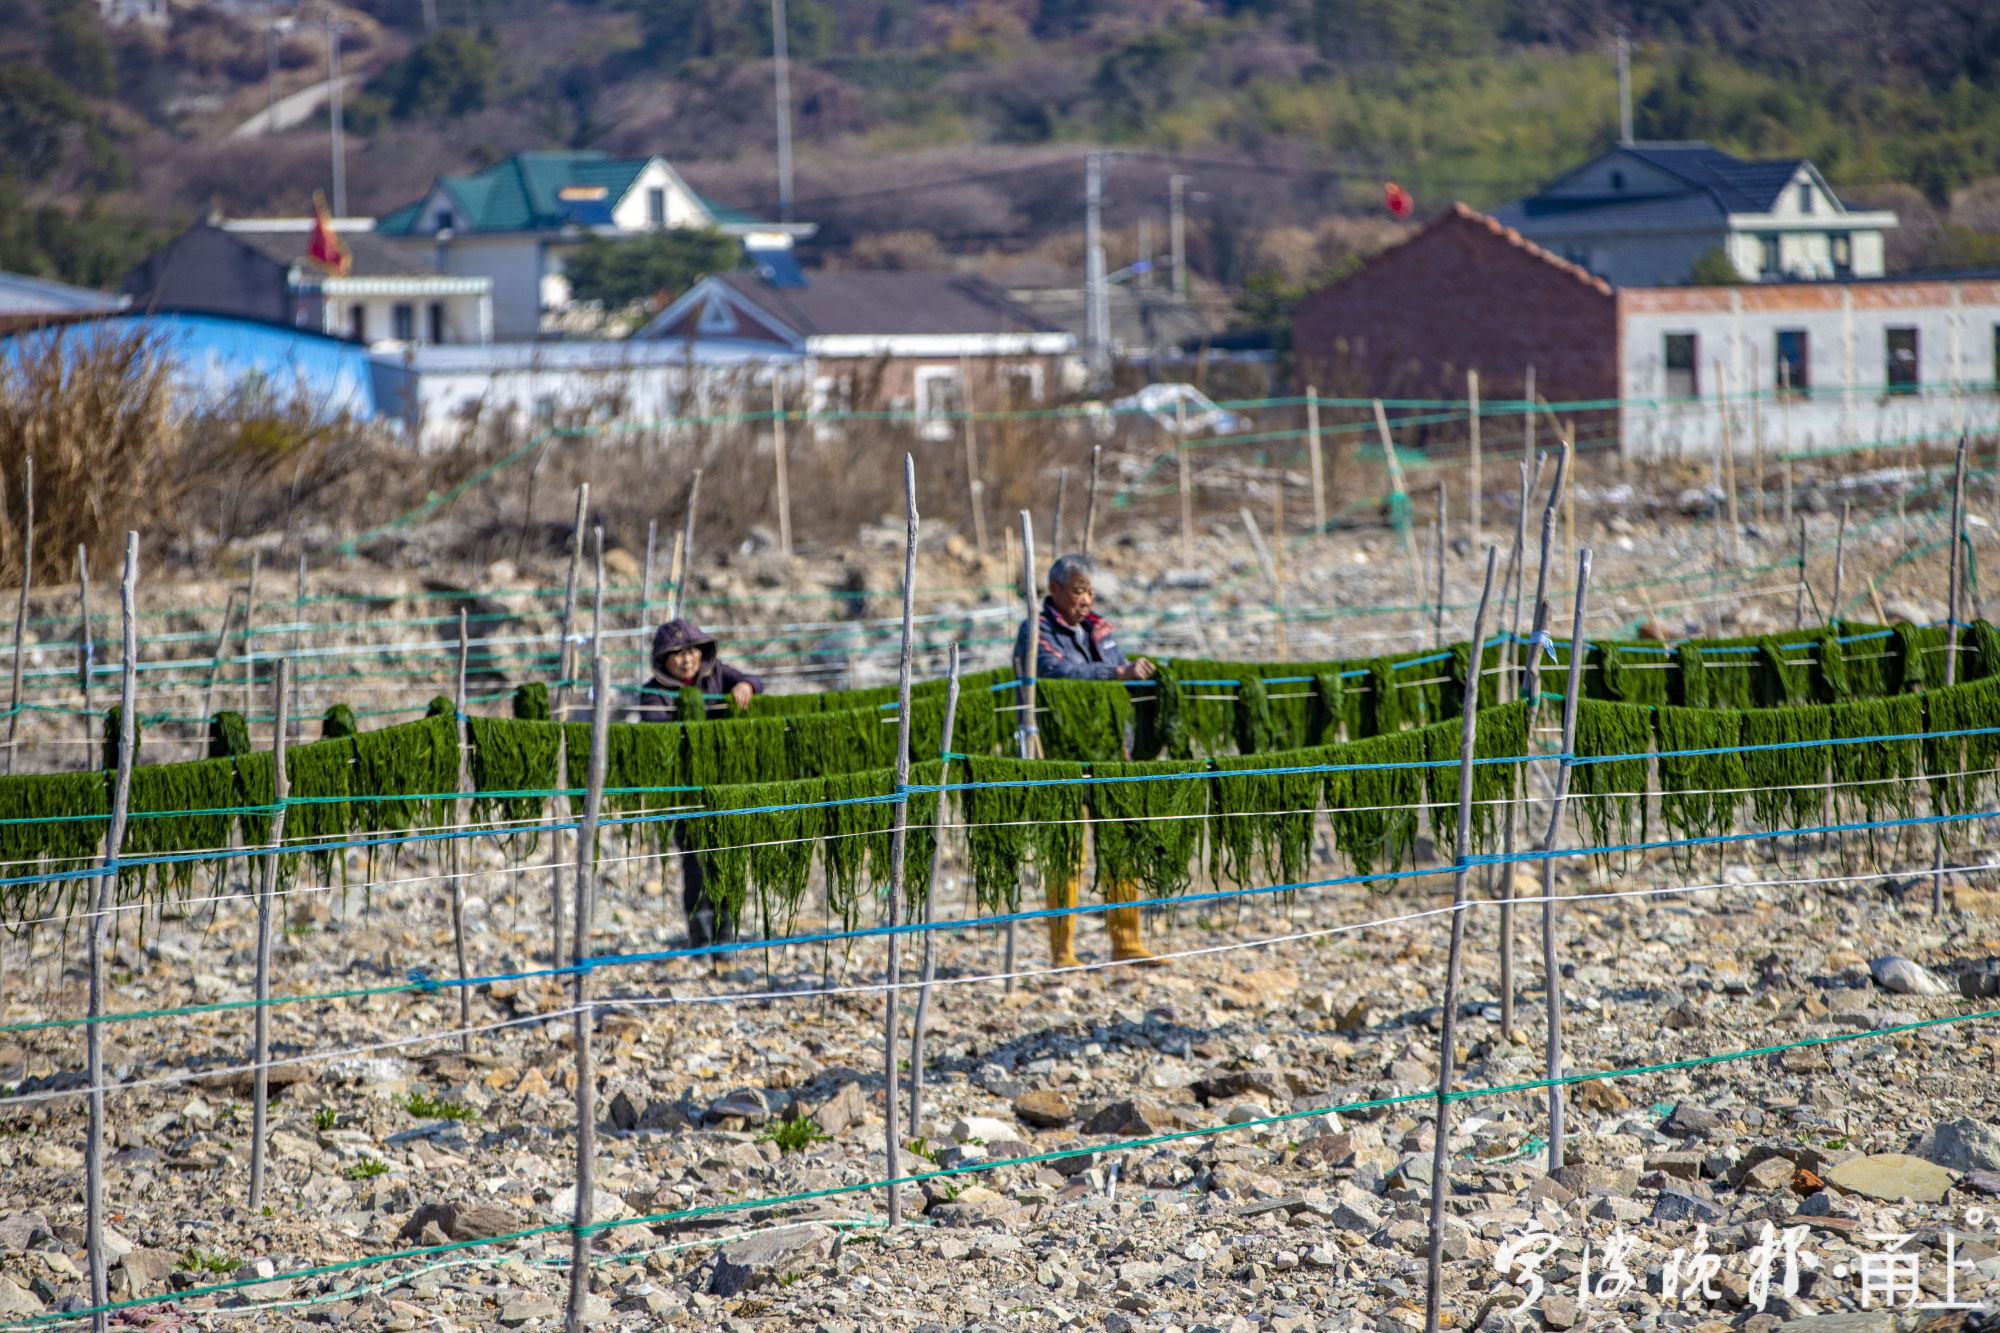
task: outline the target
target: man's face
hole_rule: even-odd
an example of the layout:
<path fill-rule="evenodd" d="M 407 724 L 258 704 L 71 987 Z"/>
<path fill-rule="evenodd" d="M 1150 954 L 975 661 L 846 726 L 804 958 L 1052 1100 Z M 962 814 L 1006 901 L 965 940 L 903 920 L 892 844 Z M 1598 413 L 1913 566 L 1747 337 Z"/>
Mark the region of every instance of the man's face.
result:
<path fill-rule="evenodd" d="M 1051 583 L 1049 587 L 1049 598 L 1059 615 L 1068 625 L 1079 625 L 1091 612 L 1094 605 L 1094 594 L 1090 577 L 1078 573 L 1069 584 Z"/>
<path fill-rule="evenodd" d="M 666 672 L 677 680 L 691 680 L 696 674 L 699 668 L 702 654 L 698 646 L 676 650 L 667 654 L 665 660 Z"/>

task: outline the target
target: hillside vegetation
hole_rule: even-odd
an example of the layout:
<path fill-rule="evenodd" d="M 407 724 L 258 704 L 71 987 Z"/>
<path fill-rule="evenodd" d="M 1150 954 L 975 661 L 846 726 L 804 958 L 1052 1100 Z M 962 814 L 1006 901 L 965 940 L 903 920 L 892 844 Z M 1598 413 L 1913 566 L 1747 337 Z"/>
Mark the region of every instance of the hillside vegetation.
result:
<path fill-rule="evenodd" d="M 1633 36 L 1637 132 L 1644 138 L 1703 138 L 1748 155 L 1811 155 L 1839 188 L 1888 201 L 1912 215 L 1898 254 L 1907 263 L 1990 259 L 1993 208 L 1979 183 L 2000 172 L 2000 7 L 1927 1 L 1889 13 L 1865 0 L 1653 0 L 1622 4 L 1590 0 L 789 0 L 800 216 L 820 221 L 830 251 L 882 232 L 932 232 L 945 251 L 1018 250 L 1071 233 L 1081 220 L 1081 150 L 1102 145 L 1134 154 L 1114 167 L 1109 204 L 1115 246 L 1132 247 L 1135 221 L 1164 214 L 1168 175 L 1190 175 L 1196 269 L 1236 288 L 1260 272 L 1299 282 L 1347 259 L 1339 240 L 1299 247 L 1274 267 L 1267 233 L 1377 208 L 1383 179 L 1411 188 L 1423 213 L 1457 199 L 1490 207 L 1611 140 L 1616 111 L 1610 36 L 1621 25 Z M 567 146 L 668 154 L 699 187 L 749 209 L 773 210 L 769 0 L 437 0 L 439 30 L 425 34 L 419 5 L 362 0 L 347 15 L 343 67 L 367 83 L 349 102 L 351 208 L 378 212 L 408 200 L 436 173 L 469 168 L 525 148 Z M 161 230 L 214 207 L 233 213 L 303 209 L 327 176 L 324 117 L 276 135 L 223 139 L 266 99 L 266 33 L 209 10 L 176 10 L 170 33 L 102 28 L 82 0 L 0 0 L 0 266 L 102 283 Z M 325 77 L 324 30 L 304 23 L 274 39 L 282 92 Z"/>

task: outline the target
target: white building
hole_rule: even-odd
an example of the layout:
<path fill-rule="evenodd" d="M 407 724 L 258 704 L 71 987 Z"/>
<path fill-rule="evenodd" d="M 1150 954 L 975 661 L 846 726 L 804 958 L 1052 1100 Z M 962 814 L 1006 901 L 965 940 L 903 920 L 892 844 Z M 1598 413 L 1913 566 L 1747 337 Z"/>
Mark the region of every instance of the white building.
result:
<path fill-rule="evenodd" d="M 1620 287 L 1673 285 L 1691 281 L 1696 260 L 1719 249 L 1747 282 L 1881 277 L 1885 271 L 1883 232 L 1898 225 L 1894 212 L 1851 210 L 1836 196 L 1808 159 L 1745 161 L 1700 142 L 1637 142 L 1620 144 L 1561 176 L 1534 195 L 1495 211 L 1495 219 L 1556 255 Z"/>
<path fill-rule="evenodd" d="M 495 336 L 504 340 L 534 339 L 551 330 L 571 300 L 564 259 L 593 236 L 621 238 L 669 228 L 712 228 L 739 239 L 751 255 L 788 255 L 794 239 L 813 235 L 813 224 L 779 224 L 751 218 L 698 195 L 661 157 L 613 158 L 602 152 L 521 153 L 474 174 L 439 177 L 425 196 L 378 219 L 375 231 L 414 258 L 444 273 L 488 278 L 493 291 Z"/>

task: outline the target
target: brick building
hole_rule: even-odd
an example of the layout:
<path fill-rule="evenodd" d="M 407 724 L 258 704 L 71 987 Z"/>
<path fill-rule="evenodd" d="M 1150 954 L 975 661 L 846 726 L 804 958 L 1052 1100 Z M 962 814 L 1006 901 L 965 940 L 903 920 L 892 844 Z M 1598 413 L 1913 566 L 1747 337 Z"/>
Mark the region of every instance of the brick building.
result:
<path fill-rule="evenodd" d="M 2000 274 L 1701 287 L 1614 287 L 1461 204 L 1422 231 L 1300 303 L 1293 316 L 1294 357 L 1301 380 L 1330 395 L 1463 400 L 1466 369 L 1478 369 L 1485 401 L 1521 398 L 1527 366 L 1535 369 L 1537 395 L 1577 422 L 1579 435 L 1645 454 L 1714 452 L 1726 432 L 1734 448 L 1749 451 L 1760 432 L 1773 448 L 1836 448 L 1865 442 L 1947 438 L 2000 415 Z"/>

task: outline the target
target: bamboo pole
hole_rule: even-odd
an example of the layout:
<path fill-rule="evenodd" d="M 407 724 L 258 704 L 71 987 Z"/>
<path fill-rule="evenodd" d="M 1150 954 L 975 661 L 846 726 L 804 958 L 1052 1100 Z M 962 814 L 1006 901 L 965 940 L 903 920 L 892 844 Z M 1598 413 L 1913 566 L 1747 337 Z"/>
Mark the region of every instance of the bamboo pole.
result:
<path fill-rule="evenodd" d="M 893 1228 L 901 1223 L 899 1104 L 896 1062 L 899 1032 L 900 935 L 898 929 L 905 887 L 909 805 L 907 791 L 910 763 L 912 673 L 914 638 L 914 590 L 919 529 L 913 456 L 905 455 L 906 540 L 901 643 L 899 654 L 897 744 L 895 763 L 896 825 L 892 836 L 891 873 L 886 917 L 887 939 L 884 1068 L 885 1106 L 885 1140 L 888 1188 L 888 1224 Z"/>
<path fill-rule="evenodd" d="M 921 1133 L 925 1041 L 930 998 L 935 972 L 935 897 L 942 866 L 945 827 L 949 793 L 940 791 L 932 828 L 932 849 L 923 909 L 923 952 L 921 978 L 912 1032 L 910 1064 L 911 1078 L 909 1125 L 913 1134 Z M 949 783 L 950 759 L 960 692 L 960 648 L 956 642 L 949 645 L 946 698 L 941 734 L 940 787 Z"/>
<path fill-rule="evenodd" d="M 1541 878 L 1543 955 L 1546 1009 L 1545 1045 L 1549 1125 L 1549 1171 L 1563 1166 L 1563 1097 L 1561 1077 L 1563 1047 L 1561 1017 L 1562 976 L 1556 960 L 1555 889 L 1555 850 L 1570 784 L 1571 758 L 1574 753 L 1583 656 L 1576 647 L 1584 642 L 1591 555 L 1587 547 L 1579 553 L 1570 653 L 1563 711 L 1562 760 L 1557 772 L 1547 831 L 1544 841 Z"/>
<path fill-rule="evenodd" d="M 1523 449 L 1525 457 L 1535 457 L 1536 441 L 1536 367 L 1531 363 L 1526 366 L 1524 381 L 1524 398 Z"/>
<path fill-rule="evenodd" d="M 1020 709 L 1020 721 L 1017 731 L 1019 758 L 1036 760 L 1041 754 L 1037 717 L 1037 679 L 1040 606 L 1037 601 L 1033 529 L 1031 511 L 1022 510 L 1019 517 L 1022 561 L 1022 583 L 1026 613 L 1023 656 L 1015 665 L 1017 676 L 1017 702 Z M 1006 927 L 1003 967 L 1006 993 L 1012 993 L 1016 984 L 1014 975 L 1018 943 L 1018 923 L 1010 918 Z M 1011 917 L 1019 912 L 1018 901 L 1009 913 Z"/>
<path fill-rule="evenodd" d="M 1508 618 L 1498 702 L 1512 702 L 1522 687 L 1515 666 L 1518 657 L 1519 623 L 1528 506 L 1534 485 L 1538 485 L 1544 460 L 1538 460 L 1532 485 L 1526 456 L 1519 460 L 1519 491 L 1516 526 L 1502 588 L 1502 613 Z M 1503 821 L 1503 860 L 1498 876 L 1501 1005 L 1503 1035 L 1512 1042 L 1515 988 L 1513 973 L 1514 892 L 1512 855 L 1515 849 L 1515 830 L 1524 794 L 1521 782 L 1512 786 Z M 1495 886 L 1489 878 L 1488 893 L 1492 896 Z M 1479 674 L 1475 663 L 1474 678 Z"/>
<path fill-rule="evenodd" d="M 89 985 L 86 1042 L 88 1098 L 86 1155 L 86 1252 L 91 1302 L 98 1312 L 91 1317 L 94 1333 L 107 1331 L 108 1277 L 104 1240 L 105 1210 L 103 1169 L 106 1116 L 103 1055 L 104 967 L 129 808 L 136 743 L 136 674 L 137 660 L 136 583 L 138 575 L 138 533 L 127 532 L 121 593 L 122 635 L 120 739 L 103 866 L 93 890 L 93 909 L 88 940 Z"/>
<path fill-rule="evenodd" d="M 1447 498 L 1445 485 L 1440 481 L 1436 489 L 1436 514 L 1434 523 L 1435 595 L 1433 599 L 1433 647 L 1441 647 L 1443 643 L 1443 625 L 1446 590 L 1446 550 Z"/>
<path fill-rule="evenodd" d="M 983 480 L 979 469 L 974 411 L 968 358 L 960 357 L 960 381 L 963 391 L 962 437 L 967 479 L 968 501 L 975 548 L 982 556 L 987 550 L 987 531 L 983 505 Z"/>
<path fill-rule="evenodd" d="M 1834 570 L 1833 599 L 1828 612 L 1832 620 L 1837 623 L 1841 616 L 1844 578 L 1844 540 L 1852 502 L 1843 500 L 1837 534 Z"/>
<path fill-rule="evenodd" d="M 1526 647 L 1525 690 L 1529 705 L 1527 733 L 1531 740 L 1535 733 L 1541 698 L 1542 661 L 1549 652 L 1549 572 L 1552 560 L 1556 508 L 1568 482 L 1570 454 L 1567 442 L 1557 459 L 1556 471 L 1542 515 L 1537 581 L 1531 635 Z M 1500 936 L 1503 1030 L 1511 1033 L 1515 986 L 1514 887 L 1511 866 L 1507 872 L 1508 882 L 1502 898 Z M 1521 791 L 1516 802 L 1525 801 L 1526 772 L 1516 785 Z"/>
<path fill-rule="evenodd" d="M 466 844 L 464 834 L 468 814 L 465 794 L 470 788 L 470 754 L 467 709 L 467 672 L 469 648 L 466 611 L 462 606 L 459 615 L 454 719 L 458 756 L 452 817 L 453 837 L 451 841 L 451 900 L 455 953 L 459 981 L 460 1051 L 470 1052 L 470 987 L 465 983 L 470 976 L 465 927 Z"/>
<path fill-rule="evenodd" d="M 1752 522 L 1761 534 L 1764 521 L 1765 457 L 1761 387 L 1761 360 L 1760 349 L 1753 345 L 1751 352 L 1750 406 L 1753 443 Z"/>
<path fill-rule="evenodd" d="M 1442 1308 L 1442 1245 L 1445 1195 L 1449 1192 L 1451 1091 L 1455 1065 L 1456 1012 L 1468 885 L 1478 690 L 1468 689 L 1462 714 L 1458 775 L 1457 836 L 1453 875 L 1454 900 L 1443 1002 L 1429 1217 L 1426 1333 L 1438 1333 Z M 1497 548 L 1488 548 L 1483 589 L 1474 622 L 1471 641 L 1472 661 L 1477 664 L 1483 655 L 1485 625 L 1497 561 Z"/>
<path fill-rule="evenodd" d="M 267 1143 L 271 948 L 272 926 L 289 784 L 286 766 L 289 660 L 280 659 L 274 680 L 273 775 L 274 809 L 267 854 L 261 858 L 257 911 L 252 1130 L 249 1208 L 254 1214 L 263 1208 L 268 1150 Z"/>
<path fill-rule="evenodd" d="M 1282 585 L 1273 555 L 1263 538 L 1253 515 L 1246 505 L 1238 510 L 1254 552 L 1270 583 L 1273 609 L 1276 619 L 1277 661 L 1288 661 L 1284 638 Z"/>
<path fill-rule="evenodd" d="M 585 521 L 587 516 L 589 487 L 587 482 L 578 485 L 560 632 L 561 637 L 557 666 L 557 679 L 552 708 L 552 718 L 559 723 L 566 720 L 571 678 L 573 674 L 572 657 L 572 640 L 578 583 L 584 546 Z"/>
<path fill-rule="evenodd" d="M 1482 544 L 1482 506 L 1483 492 L 1479 372 L 1475 369 L 1467 371 L 1469 413 L 1468 422 L 1469 464 L 1468 495 L 1471 550 L 1479 550 Z"/>
<path fill-rule="evenodd" d="M 1778 364 L 1780 388 L 1783 460 L 1784 464 L 1783 481 L 1784 485 L 1782 518 L 1785 526 L 1790 527 L 1793 509 L 1793 447 L 1790 381 L 1790 361 L 1780 358 Z"/>
<path fill-rule="evenodd" d="M 1086 512 L 1081 553 L 1088 555 L 1094 543 L 1100 464 L 1101 446 L 1093 445 L 1092 449 L 1086 501 Z"/>
<path fill-rule="evenodd" d="M 256 672 L 254 654 L 254 623 L 260 568 L 259 552 L 253 549 L 251 553 L 244 614 L 242 638 L 244 659 L 242 685 L 242 710 L 247 718 L 253 712 Z"/>
<path fill-rule="evenodd" d="M 33 566 L 34 532 L 33 459 L 31 455 L 23 458 L 23 493 L 24 507 L 21 579 L 18 599 L 7 739 L 6 772 L 11 775 L 14 770 L 17 730 L 22 708 L 24 652 Z"/>
<path fill-rule="evenodd" d="M 90 585 L 86 547 L 80 543 L 77 548 L 77 564 L 79 579 L 80 613 L 78 649 L 78 665 L 79 683 L 82 699 L 86 768 L 95 770 L 100 764 L 93 744 L 94 726 L 91 679 L 95 648 L 90 607 Z"/>
<path fill-rule="evenodd" d="M 1726 505 L 1727 530 L 1726 535 L 1726 549 L 1728 561 L 1733 565 L 1739 561 L 1738 543 L 1739 521 L 1735 464 L 1729 417 L 1727 381 L 1722 360 L 1718 357 L 1714 361 L 1717 379 L 1720 434 L 1719 467 L 1721 474 Z"/>
<path fill-rule="evenodd" d="M 1945 684 L 1948 688 L 1956 683 L 1960 618 L 1961 564 L 1961 547 L 1965 525 L 1964 486 L 1969 438 L 1962 432 L 1956 451 L 1951 512 L 1951 526 L 1948 544 L 1948 597 L 1946 623 Z M 1936 830 L 1932 893 L 1933 916 L 1942 916 L 1944 908 L 1943 874 L 1945 851 L 1945 825 L 1939 825 Z"/>
<path fill-rule="evenodd" d="M 594 1216 L 596 1119 L 592 1039 L 594 1012 L 589 1000 L 590 956 L 597 855 L 596 844 L 607 765 L 609 709 L 595 706 L 592 713 L 586 798 L 576 849 L 573 962 L 576 1089 L 576 1195 L 572 1231 L 572 1257 L 565 1333 L 583 1333 L 591 1273 L 592 1224 Z M 601 699 L 610 690 L 607 660 L 598 655 L 591 663 L 592 694 Z"/>
<path fill-rule="evenodd" d="M 593 542 L 594 580 L 590 645 L 592 659 L 602 655 L 602 641 L 604 625 L 605 585 L 604 536 L 602 525 L 594 525 L 592 531 Z"/>
<path fill-rule="evenodd" d="M 1192 568 L 1194 558 L 1194 539 L 1191 474 L 1187 449 L 1185 400 L 1176 400 L 1175 407 L 1176 455 L 1181 522 L 1181 543 L 1183 564 Z"/>
<path fill-rule="evenodd" d="M 1054 557 L 1060 557 L 1064 552 L 1063 541 L 1065 521 L 1066 497 L 1069 470 L 1066 466 L 1058 468 L 1057 491 L 1051 537 L 1051 550 Z"/>
<path fill-rule="evenodd" d="M 643 565 L 640 604 L 640 626 L 651 625 L 658 519 L 649 519 L 647 529 L 647 540 Z"/>
<path fill-rule="evenodd" d="M 682 532 L 677 543 L 677 564 L 679 572 L 674 581 L 671 619 L 683 618 L 686 587 L 691 581 L 695 547 L 694 542 L 696 511 L 703 469 L 696 467 L 691 473 Z"/>
<path fill-rule="evenodd" d="M 1309 385 L 1306 390 L 1306 410 L 1308 449 L 1311 474 L 1314 531 L 1315 535 L 1325 535 L 1327 523 L 1327 491 L 1321 437 L 1317 388 Z"/>
<path fill-rule="evenodd" d="M 215 696 L 226 652 L 230 624 L 234 609 L 235 590 L 231 588 L 226 596 L 224 612 L 213 655 L 202 705 L 202 716 L 204 720 L 213 719 Z"/>
<path fill-rule="evenodd" d="M 772 381 L 776 495 L 779 524 L 779 549 L 782 556 L 789 558 L 793 554 L 791 511 L 788 474 L 786 415 L 782 402 L 782 389 L 779 381 L 775 375 Z"/>
<path fill-rule="evenodd" d="M 1799 579 L 1795 602 L 1795 630 L 1803 628 L 1803 614 L 1808 590 L 1807 537 L 1805 518 L 1801 517 L 1798 521 L 1799 553 L 1798 561 Z"/>
<path fill-rule="evenodd" d="M 567 821 L 569 806 L 567 791 L 569 785 L 567 737 L 559 732 L 556 751 L 556 778 L 548 809 L 550 859 L 551 933 L 550 967 L 555 970 L 563 966 L 566 909 L 563 885 L 564 858 L 563 853 L 563 826 Z"/>

